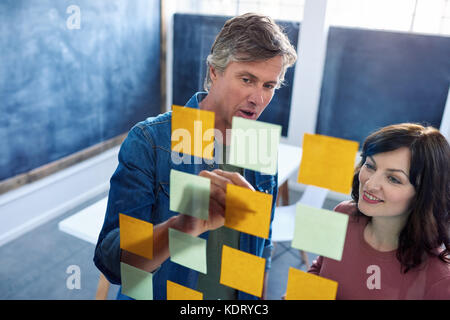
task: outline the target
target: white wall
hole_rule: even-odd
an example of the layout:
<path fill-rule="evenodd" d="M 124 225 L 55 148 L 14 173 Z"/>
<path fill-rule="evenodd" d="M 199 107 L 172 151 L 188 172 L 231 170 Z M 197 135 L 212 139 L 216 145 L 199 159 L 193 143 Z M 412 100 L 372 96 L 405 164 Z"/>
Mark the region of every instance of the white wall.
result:
<path fill-rule="evenodd" d="M 440 132 L 444 135 L 449 143 L 450 143 L 450 86 L 449 89 L 446 104 L 443 115 L 440 128 Z"/>
<path fill-rule="evenodd" d="M 173 52 L 173 16 L 176 11 L 176 2 L 171 0 L 167 1 L 165 0 L 163 9 L 164 15 L 164 19 L 166 30 L 166 84 L 166 107 L 165 112 L 170 111 L 172 106 L 172 90 Z"/>
<path fill-rule="evenodd" d="M 299 34 L 298 45 L 298 59 L 296 65 L 294 76 L 288 132 L 288 136 L 281 141 L 292 145 L 301 146 L 304 133 L 315 133 L 316 123 L 320 99 L 320 94 L 322 82 L 322 76 L 324 67 L 329 26 L 327 16 L 328 0 L 305 0 L 304 16 Z"/>

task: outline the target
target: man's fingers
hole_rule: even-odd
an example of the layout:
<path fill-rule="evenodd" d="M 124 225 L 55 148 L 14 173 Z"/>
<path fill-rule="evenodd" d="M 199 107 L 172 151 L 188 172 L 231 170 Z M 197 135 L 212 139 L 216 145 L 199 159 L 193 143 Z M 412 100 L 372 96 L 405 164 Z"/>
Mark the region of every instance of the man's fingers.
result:
<path fill-rule="evenodd" d="M 221 204 L 224 209 L 226 198 L 226 185 L 231 182 L 230 180 L 224 177 L 220 176 L 215 173 L 207 171 L 201 171 L 199 175 L 210 179 L 211 183 L 210 192 L 210 202 L 213 198 L 214 199 L 219 203 Z"/>
<path fill-rule="evenodd" d="M 219 176 L 229 179 L 233 184 L 243 187 L 247 188 L 254 191 L 253 187 L 243 176 L 236 172 L 229 172 L 218 169 L 212 171 L 215 173 Z"/>
<path fill-rule="evenodd" d="M 213 198 L 211 199 L 210 200 L 210 205 L 209 209 L 211 213 L 222 216 L 223 218 L 225 215 L 225 207 L 219 202 Z"/>
<path fill-rule="evenodd" d="M 204 170 L 199 173 L 199 176 L 205 177 L 210 179 L 211 180 L 211 184 L 213 184 L 225 191 L 226 191 L 226 187 L 227 183 L 230 183 L 230 180 L 227 178 L 223 176 L 219 175 L 213 171 L 212 172 Z"/>
<path fill-rule="evenodd" d="M 224 225 L 225 219 L 225 213 L 224 209 L 218 202 L 213 199 L 211 199 L 210 204 L 210 213 L 209 218 L 207 222 L 209 231 L 210 230 L 214 230 Z"/>
<path fill-rule="evenodd" d="M 223 208 L 224 207 L 226 199 L 226 189 L 225 190 L 218 186 L 213 183 L 211 184 L 210 193 L 210 202 L 212 199 L 216 200 L 217 203 L 223 204 Z M 225 183 L 225 188 L 226 188 L 226 184 Z"/>

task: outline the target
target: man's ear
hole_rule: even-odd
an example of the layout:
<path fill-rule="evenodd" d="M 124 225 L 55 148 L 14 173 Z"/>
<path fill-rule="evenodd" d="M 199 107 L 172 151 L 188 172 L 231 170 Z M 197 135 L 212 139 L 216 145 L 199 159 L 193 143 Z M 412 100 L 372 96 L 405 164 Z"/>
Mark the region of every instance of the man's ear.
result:
<path fill-rule="evenodd" d="M 217 78 L 217 72 L 216 68 L 215 70 L 213 66 L 209 66 L 210 77 L 211 81 L 215 81 Z"/>

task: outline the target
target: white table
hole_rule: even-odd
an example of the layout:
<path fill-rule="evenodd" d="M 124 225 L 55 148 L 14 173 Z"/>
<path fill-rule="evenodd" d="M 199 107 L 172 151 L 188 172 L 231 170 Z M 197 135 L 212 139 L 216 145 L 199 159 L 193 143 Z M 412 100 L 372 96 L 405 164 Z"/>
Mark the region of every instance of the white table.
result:
<path fill-rule="evenodd" d="M 278 177 L 279 195 L 277 201 L 277 205 L 279 204 L 279 200 L 282 199 L 282 205 L 289 205 L 288 178 L 295 173 L 298 173 L 298 171 L 302 155 L 302 149 L 299 147 L 289 145 L 280 143 L 279 147 L 278 162 Z"/>
<path fill-rule="evenodd" d="M 78 238 L 84 240 L 93 244 L 97 244 L 98 237 L 103 224 L 106 211 L 108 197 L 106 197 L 71 216 L 59 222 L 58 226 L 60 230 Z"/>
<path fill-rule="evenodd" d="M 280 186 L 284 184 L 293 173 L 297 173 L 298 171 L 302 155 L 302 149 L 299 147 L 289 145 L 280 143 L 279 145 L 278 166 L 278 185 Z"/>

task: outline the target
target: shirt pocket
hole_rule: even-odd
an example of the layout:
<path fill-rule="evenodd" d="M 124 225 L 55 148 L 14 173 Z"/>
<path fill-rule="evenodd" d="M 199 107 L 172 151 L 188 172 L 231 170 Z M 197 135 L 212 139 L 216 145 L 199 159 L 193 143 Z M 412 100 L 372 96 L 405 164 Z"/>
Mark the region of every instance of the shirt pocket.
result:
<path fill-rule="evenodd" d="M 276 185 L 275 180 L 273 179 L 269 179 L 259 182 L 256 186 L 256 190 L 262 192 L 269 194 L 273 194 L 274 193 L 274 189 Z"/>

